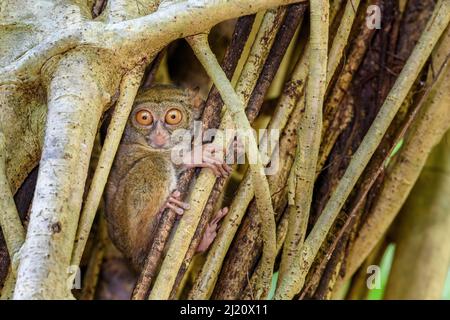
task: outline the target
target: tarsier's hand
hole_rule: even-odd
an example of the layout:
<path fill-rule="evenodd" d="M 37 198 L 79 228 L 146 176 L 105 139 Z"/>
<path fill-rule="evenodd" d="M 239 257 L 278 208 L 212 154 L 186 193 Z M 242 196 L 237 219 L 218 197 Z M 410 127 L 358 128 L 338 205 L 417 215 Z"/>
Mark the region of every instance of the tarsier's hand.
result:
<path fill-rule="evenodd" d="M 177 215 L 182 215 L 184 214 L 184 210 L 190 209 L 190 205 L 180 200 L 181 198 L 181 193 L 177 190 L 176 190 L 171 193 L 163 207 L 162 206 L 161 211 L 165 210 L 166 209 L 170 209 L 174 211 Z"/>
<path fill-rule="evenodd" d="M 197 252 L 202 253 L 206 251 L 217 236 L 217 232 L 219 228 L 219 223 L 225 216 L 228 212 L 228 208 L 223 208 L 217 212 L 213 218 L 207 226 L 202 238 L 196 250 Z"/>
<path fill-rule="evenodd" d="M 201 151 L 201 157 L 197 157 L 193 154 L 197 151 L 194 147 L 194 151 L 186 155 L 186 167 L 191 168 L 198 167 L 211 169 L 217 177 L 228 177 L 232 170 L 230 166 L 224 161 L 224 152 L 223 148 L 217 146 L 211 143 L 202 145 Z"/>

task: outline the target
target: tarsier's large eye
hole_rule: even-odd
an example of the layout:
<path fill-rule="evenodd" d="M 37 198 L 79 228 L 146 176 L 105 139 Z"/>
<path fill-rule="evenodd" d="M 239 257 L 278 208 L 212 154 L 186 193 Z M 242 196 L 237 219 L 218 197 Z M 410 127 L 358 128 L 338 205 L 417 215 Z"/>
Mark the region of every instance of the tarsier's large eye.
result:
<path fill-rule="evenodd" d="M 140 110 L 140 111 L 136 113 L 135 118 L 137 123 L 141 125 L 146 126 L 151 125 L 153 122 L 153 117 L 151 113 L 149 111 L 145 110 Z"/>
<path fill-rule="evenodd" d="M 175 125 L 181 122 L 182 118 L 182 114 L 181 111 L 175 108 L 171 108 L 166 114 L 165 118 L 165 122 L 170 125 Z"/>

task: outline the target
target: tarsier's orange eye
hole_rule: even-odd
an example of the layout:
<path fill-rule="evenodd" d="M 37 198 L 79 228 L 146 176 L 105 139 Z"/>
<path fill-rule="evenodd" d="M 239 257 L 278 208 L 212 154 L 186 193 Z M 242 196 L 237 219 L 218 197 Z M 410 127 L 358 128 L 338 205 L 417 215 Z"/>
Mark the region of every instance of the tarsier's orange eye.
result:
<path fill-rule="evenodd" d="M 149 111 L 145 110 L 139 110 L 141 111 L 137 112 L 135 118 L 137 123 L 141 125 L 146 126 L 151 125 L 153 122 L 153 117 L 151 113 Z"/>
<path fill-rule="evenodd" d="M 165 122 L 170 125 L 175 125 L 181 122 L 182 118 L 182 114 L 180 110 L 173 108 L 174 109 L 170 109 L 166 114 L 165 118 Z"/>

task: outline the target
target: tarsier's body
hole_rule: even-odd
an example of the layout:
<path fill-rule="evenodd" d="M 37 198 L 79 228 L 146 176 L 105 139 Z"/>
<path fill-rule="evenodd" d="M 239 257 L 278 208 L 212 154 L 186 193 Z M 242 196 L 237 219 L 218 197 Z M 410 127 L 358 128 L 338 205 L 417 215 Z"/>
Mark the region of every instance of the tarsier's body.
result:
<path fill-rule="evenodd" d="M 180 172 L 190 165 L 175 165 L 171 159 L 171 152 L 173 145 L 171 137 L 174 131 L 178 129 L 191 129 L 194 121 L 200 114 L 200 101 L 193 92 L 167 86 L 157 86 L 140 93 L 137 97 L 131 113 L 109 177 L 106 189 L 106 213 L 110 237 L 121 252 L 129 259 L 136 268 L 140 269 L 147 254 L 159 221 L 159 216 L 166 207 L 181 215 L 188 205 L 178 200 L 179 193 L 175 190 Z M 206 157 L 201 164 L 195 165 L 201 167 L 209 167 L 217 173 L 227 173 L 228 167 Z M 222 217 L 227 211 L 223 211 L 217 216 Z"/>

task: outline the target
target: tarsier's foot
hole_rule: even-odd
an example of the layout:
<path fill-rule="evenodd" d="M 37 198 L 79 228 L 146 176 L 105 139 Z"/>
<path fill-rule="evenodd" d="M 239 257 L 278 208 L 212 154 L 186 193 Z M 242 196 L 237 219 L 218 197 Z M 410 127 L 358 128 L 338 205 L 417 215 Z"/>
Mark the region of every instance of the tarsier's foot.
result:
<path fill-rule="evenodd" d="M 189 204 L 184 202 L 180 200 L 181 194 L 178 190 L 174 190 L 168 198 L 165 204 L 163 209 L 167 208 L 172 210 L 179 215 L 183 215 L 184 211 L 190 208 Z"/>
<path fill-rule="evenodd" d="M 218 211 L 210 222 L 207 226 L 203 236 L 197 248 L 197 252 L 202 253 L 206 251 L 217 236 L 217 232 L 219 227 L 219 223 L 228 212 L 228 208 L 225 207 Z"/>

